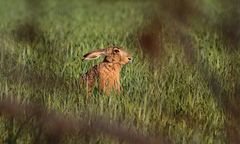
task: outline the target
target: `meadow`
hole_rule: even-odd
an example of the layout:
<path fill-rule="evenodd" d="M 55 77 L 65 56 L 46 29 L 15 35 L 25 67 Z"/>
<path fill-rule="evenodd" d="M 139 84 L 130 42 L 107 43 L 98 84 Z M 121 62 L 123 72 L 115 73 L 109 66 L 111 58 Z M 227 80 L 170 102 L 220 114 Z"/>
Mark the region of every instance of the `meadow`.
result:
<path fill-rule="evenodd" d="M 169 139 L 170 143 L 199 143 L 208 144 L 231 143 L 236 142 L 240 133 L 237 124 L 239 120 L 240 56 L 239 44 L 234 45 L 234 38 L 231 42 L 231 46 L 214 28 L 214 24 L 221 20 L 216 15 L 221 13 L 221 6 L 214 0 L 205 0 L 201 6 L 212 21 L 199 23 L 193 17 L 190 25 L 164 13 L 156 17 L 151 15 L 158 9 L 157 1 L 137 1 L 131 0 L 115 1 L 91 0 L 87 1 L 69 0 L 46 0 L 42 1 L 32 0 L 0 0 L 0 100 L 13 99 L 21 103 L 33 102 L 67 116 L 81 119 L 84 113 L 102 116 L 109 119 L 109 123 L 116 122 L 133 129 L 138 133 L 151 137 L 163 137 Z M 123 67 L 121 74 L 121 82 L 123 90 L 120 96 L 113 94 L 109 96 L 102 94 L 95 90 L 92 96 L 86 99 L 86 95 L 79 87 L 79 80 L 81 75 L 87 72 L 89 68 L 100 62 L 102 58 L 86 62 L 81 61 L 82 56 L 86 53 L 93 50 L 106 47 L 112 44 L 121 46 L 133 54 L 134 62 Z M 16 119 L 1 114 L 0 121 L 0 143 L 34 143 L 36 129 L 33 125 L 34 121 L 29 119 L 24 126 Z M 123 142 L 104 136 L 90 137 L 86 141 L 80 136 L 67 135 L 61 138 L 60 143 L 121 143 Z M 170 23 L 176 19 L 174 24 Z M 148 41 L 143 39 L 147 37 Z M 165 19 L 166 23 L 162 24 Z"/>

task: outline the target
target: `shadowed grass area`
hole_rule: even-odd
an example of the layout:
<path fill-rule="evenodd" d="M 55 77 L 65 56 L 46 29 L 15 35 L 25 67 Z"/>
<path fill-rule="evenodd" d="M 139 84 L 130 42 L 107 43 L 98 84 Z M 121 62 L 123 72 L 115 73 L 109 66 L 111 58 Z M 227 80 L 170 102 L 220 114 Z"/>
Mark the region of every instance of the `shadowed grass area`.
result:
<path fill-rule="evenodd" d="M 1 0 L 0 11 L 0 100 L 12 98 L 24 103 L 33 102 L 38 103 L 52 110 L 81 119 L 82 113 L 89 113 L 109 117 L 111 122 L 119 122 L 128 128 L 133 128 L 138 133 L 152 137 L 162 136 L 170 139 L 171 143 L 225 143 L 237 141 L 238 139 L 231 138 L 231 133 L 238 135 L 239 129 L 236 125 L 240 118 L 236 114 L 240 108 L 237 104 L 239 98 L 240 64 L 240 53 L 238 49 L 232 49 L 236 44 L 229 46 L 228 41 L 223 37 L 224 31 L 218 30 L 214 32 L 213 26 L 220 23 L 219 19 L 214 16 L 222 11 L 215 1 L 199 3 L 197 8 L 204 8 L 204 10 L 195 12 L 190 2 L 184 0 L 184 11 L 179 7 L 172 6 L 164 2 L 165 9 L 159 11 L 162 15 L 152 14 L 162 2 L 148 1 L 80 1 L 76 0 L 28 1 Z M 119 45 L 124 47 L 133 54 L 134 60 L 133 64 L 126 65 L 121 72 L 121 82 L 124 90 L 120 96 L 113 95 L 106 96 L 95 91 L 92 97 L 86 100 L 86 95 L 79 87 L 79 77 L 95 64 L 101 61 L 101 59 L 84 63 L 80 60 L 86 52 L 96 49 L 105 47 L 111 44 Z M 37 133 L 37 129 L 31 129 L 30 123 L 22 126 L 20 120 L 2 116 L 0 120 L 0 144 L 14 138 L 15 143 L 32 143 Z M 81 137 L 68 136 L 62 137 L 60 142 L 67 143 L 89 142 L 94 143 L 119 143 L 106 137 L 99 136 L 93 137 L 89 136 L 85 139 Z M 203 25 L 205 19 L 215 18 L 210 25 Z M 204 19 L 194 19 L 195 15 L 201 15 Z M 189 17 L 188 8 L 193 11 Z M 19 126 L 23 131 L 18 135 Z M 238 35 L 234 34 L 234 43 Z M 216 11 L 211 12 L 213 6 Z M 230 121 L 233 115 L 234 122 Z M 231 131 L 231 127 L 237 128 Z"/>

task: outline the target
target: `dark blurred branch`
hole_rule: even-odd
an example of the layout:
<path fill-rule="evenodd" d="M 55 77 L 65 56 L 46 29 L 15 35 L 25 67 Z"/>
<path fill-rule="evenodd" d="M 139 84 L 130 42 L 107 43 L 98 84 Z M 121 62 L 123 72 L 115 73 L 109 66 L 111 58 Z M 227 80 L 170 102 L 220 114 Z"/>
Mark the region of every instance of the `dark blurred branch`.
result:
<path fill-rule="evenodd" d="M 0 114 L 2 115 L 9 116 L 17 120 L 22 120 L 26 117 L 34 116 L 33 118 L 37 121 L 38 127 L 41 127 L 44 136 L 48 143 L 57 143 L 66 135 L 76 135 L 76 136 L 88 134 L 91 138 L 96 136 L 101 135 L 109 136 L 120 141 L 124 141 L 128 143 L 145 144 L 151 144 L 170 143 L 166 140 L 161 140 L 153 138 L 137 133 L 131 129 L 127 129 L 120 125 L 116 123 L 110 123 L 105 119 L 95 116 L 89 116 L 88 114 L 84 114 L 82 119 L 66 118 L 66 116 L 60 114 L 56 114 L 56 113 L 52 111 L 50 112 L 41 106 L 33 103 L 27 104 L 20 104 L 16 102 L 6 101 L 2 101 L 0 104 Z"/>
<path fill-rule="evenodd" d="M 202 59 L 198 52 L 195 40 L 191 35 L 191 33 L 195 33 L 202 30 L 217 33 L 222 39 L 221 43 L 228 46 L 227 47 L 228 54 L 231 58 L 238 49 L 239 51 L 240 33 L 240 1 L 238 0 L 220 1 L 222 8 L 222 14 L 213 14 L 216 18 L 214 22 L 210 16 L 201 8 L 201 1 L 181 0 L 158 0 L 154 2 L 157 6 L 157 10 L 152 12 L 150 24 L 146 25 L 142 30 L 139 40 L 140 46 L 150 58 L 159 60 L 162 56 L 158 53 L 164 53 L 163 45 L 163 38 L 172 43 L 180 43 L 187 61 L 191 65 L 195 68 L 206 82 L 215 99 L 218 104 L 224 111 L 227 118 L 226 123 L 227 140 L 231 143 L 240 143 L 240 129 L 238 125 L 240 121 L 239 112 L 240 114 L 240 106 L 234 102 L 239 101 L 240 97 L 239 92 L 240 94 L 239 74 L 236 67 L 236 59 L 232 58 L 231 61 L 232 69 L 229 74 L 228 80 L 230 85 L 232 85 L 231 90 L 228 91 L 224 89 L 215 73 L 211 69 L 208 62 L 204 62 L 204 67 L 197 59 Z"/>

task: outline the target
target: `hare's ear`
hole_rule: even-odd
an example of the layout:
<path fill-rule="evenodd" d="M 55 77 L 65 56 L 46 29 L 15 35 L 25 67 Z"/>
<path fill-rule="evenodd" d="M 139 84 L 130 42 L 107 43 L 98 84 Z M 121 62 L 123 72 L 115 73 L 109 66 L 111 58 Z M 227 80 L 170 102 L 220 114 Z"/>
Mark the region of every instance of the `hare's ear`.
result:
<path fill-rule="evenodd" d="M 90 60 L 98 58 L 103 55 L 105 55 L 105 53 L 106 53 L 104 49 L 100 49 L 100 50 L 93 51 L 88 53 L 83 56 L 82 61 L 86 60 Z"/>

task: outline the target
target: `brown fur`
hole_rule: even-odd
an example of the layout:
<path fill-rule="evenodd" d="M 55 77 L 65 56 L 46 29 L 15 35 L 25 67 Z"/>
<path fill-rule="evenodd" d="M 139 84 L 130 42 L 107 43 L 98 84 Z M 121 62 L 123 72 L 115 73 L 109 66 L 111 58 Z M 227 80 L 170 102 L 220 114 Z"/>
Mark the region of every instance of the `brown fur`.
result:
<path fill-rule="evenodd" d="M 82 76 L 82 79 L 84 83 L 87 87 L 88 93 L 91 93 L 96 83 L 98 88 L 101 92 L 108 94 L 113 91 L 120 93 L 121 89 L 120 82 L 120 73 L 122 66 L 130 62 L 131 62 L 132 58 L 131 55 L 119 47 L 114 46 L 104 49 L 102 49 L 91 52 L 88 53 L 83 56 L 83 60 L 89 60 L 97 58 L 101 56 L 105 56 L 104 60 L 100 63 L 91 68 L 87 73 Z"/>

